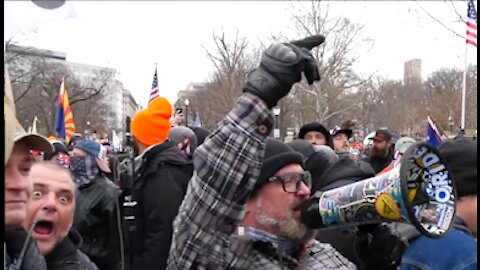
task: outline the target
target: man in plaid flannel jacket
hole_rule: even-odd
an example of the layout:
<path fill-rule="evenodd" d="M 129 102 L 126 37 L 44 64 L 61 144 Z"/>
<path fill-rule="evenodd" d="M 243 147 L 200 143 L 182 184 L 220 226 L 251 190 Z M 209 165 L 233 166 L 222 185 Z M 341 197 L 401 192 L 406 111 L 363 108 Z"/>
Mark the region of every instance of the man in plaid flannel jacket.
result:
<path fill-rule="evenodd" d="M 313 239 L 314 231 L 308 230 L 300 221 L 300 212 L 294 208 L 310 196 L 310 174 L 303 171 L 303 158 L 284 143 L 266 138 L 271 130 L 273 121 L 270 110 L 279 100 L 289 92 L 293 84 L 299 81 L 303 72 L 309 84 L 320 79 L 315 61 L 309 50 L 323 43 L 324 36 L 314 36 L 299 41 L 272 45 L 263 53 L 260 67 L 249 73 L 243 93 L 232 110 L 216 129 L 194 153 L 194 174 L 189 184 L 187 192 L 173 225 L 174 231 L 167 269 L 356 269 L 355 265 L 346 259 L 328 244 L 323 244 Z"/>

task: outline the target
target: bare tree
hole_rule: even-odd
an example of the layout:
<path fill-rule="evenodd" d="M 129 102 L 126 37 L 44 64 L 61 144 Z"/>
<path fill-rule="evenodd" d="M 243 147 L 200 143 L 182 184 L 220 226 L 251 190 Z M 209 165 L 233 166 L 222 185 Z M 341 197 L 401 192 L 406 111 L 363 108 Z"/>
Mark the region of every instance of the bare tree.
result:
<path fill-rule="evenodd" d="M 443 68 L 431 74 L 425 83 L 426 93 L 429 99 L 429 110 L 444 130 L 448 130 L 455 133 L 459 130 L 461 119 L 461 104 L 463 77 L 463 71 L 456 68 Z M 477 65 L 470 65 L 467 70 L 466 93 L 466 128 L 476 128 L 477 124 Z M 450 127 L 449 116 L 453 119 L 454 126 Z"/>
<path fill-rule="evenodd" d="M 212 63 L 215 69 L 204 89 L 187 93 L 187 97 L 192 101 L 192 105 L 191 110 L 192 116 L 188 115 L 191 120 L 197 111 L 201 115 L 202 123 L 206 128 L 214 128 L 217 124 L 229 111 L 242 92 L 247 72 L 253 68 L 257 63 L 255 58 L 259 54 L 254 51 L 252 52 L 248 51 L 248 43 L 245 37 L 241 35 L 238 30 L 230 41 L 226 36 L 224 32 L 213 34 L 214 50 L 208 50 L 204 48 L 208 57 Z M 179 105 L 183 104 L 183 100 L 179 100 Z"/>
<path fill-rule="evenodd" d="M 330 16 L 328 4 L 317 0 L 306 2 L 298 2 L 298 5 L 292 6 L 293 11 L 292 16 L 299 38 L 312 35 L 324 35 L 326 40 L 324 44 L 316 48 L 312 52 L 317 61 L 321 80 L 310 87 L 305 81 L 295 85 L 290 95 L 287 99 L 288 108 L 282 109 L 282 115 L 287 112 L 293 114 L 285 117 L 283 124 L 293 127 L 297 127 L 314 120 L 319 121 L 329 127 L 339 123 L 347 118 L 350 111 L 360 109 L 360 103 L 354 101 L 350 97 L 366 84 L 371 78 L 362 78 L 354 72 L 353 66 L 359 59 L 358 48 L 373 45 L 372 40 L 362 35 L 363 26 L 356 24 L 345 18 L 334 18 Z M 292 39 L 284 37 L 280 34 L 272 38 L 281 41 L 286 41 Z"/>
<path fill-rule="evenodd" d="M 417 5 L 422 11 L 424 13 L 430 18 L 437 23 L 443 27 L 443 28 L 459 38 L 465 39 L 465 35 L 457 32 L 447 25 L 447 23 L 443 20 L 445 19 L 440 19 L 436 16 L 435 16 L 431 13 L 425 8 L 424 8 L 422 4 L 415 0 L 415 2 Z M 444 0 L 444 4 L 450 9 L 451 9 L 452 13 L 451 18 L 455 20 L 453 21 L 460 22 L 466 22 L 464 18 L 460 14 L 457 10 L 453 1 L 451 0 Z"/>
<path fill-rule="evenodd" d="M 70 104 L 77 129 L 82 129 L 85 122 L 76 120 L 84 118 L 84 114 L 90 114 L 94 111 L 98 111 L 98 117 L 90 117 L 92 123 L 103 123 L 108 122 L 111 110 L 111 106 L 105 106 L 106 96 L 104 95 L 109 83 L 113 79 L 113 74 L 107 70 L 93 71 L 85 77 L 81 77 L 67 67 L 69 66 L 62 60 L 49 59 L 45 56 L 38 53 L 33 49 L 18 47 L 14 50 L 7 51 L 5 61 L 12 78 L 12 87 L 16 104 L 17 116 L 22 124 L 26 127 L 30 126 L 35 115 L 39 120 L 40 125 L 37 128 L 40 133 L 51 135 L 54 134 L 55 121 L 61 78 L 65 78 L 65 83 L 69 96 Z"/>
<path fill-rule="evenodd" d="M 34 86 L 40 83 L 42 78 L 45 76 L 45 58 L 37 53 L 36 55 L 34 48 L 17 46 L 9 40 L 6 44 L 6 53 L 4 57 L 4 62 L 7 67 L 8 68 L 12 84 L 14 84 L 16 89 L 15 102 L 17 102 L 23 98 Z"/>
<path fill-rule="evenodd" d="M 458 69 L 454 68 L 442 68 L 431 74 L 422 85 L 406 85 L 398 81 L 386 80 L 378 77 L 376 82 L 372 83 L 372 86 L 362 103 L 367 104 L 369 117 L 363 118 L 361 122 L 367 123 L 376 128 L 383 126 L 396 131 L 401 135 L 424 137 L 427 125 L 427 117 L 430 116 L 437 122 L 439 129 L 456 133 L 459 129 L 461 113 L 462 72 Z M 467 76 L 466 121 L 466 127 L 472 129 L 476 128 L 477 109 L 476 66 L 470 66 Z M 454 126 L 450 126 L 449 118 L 453 120 Z"/>

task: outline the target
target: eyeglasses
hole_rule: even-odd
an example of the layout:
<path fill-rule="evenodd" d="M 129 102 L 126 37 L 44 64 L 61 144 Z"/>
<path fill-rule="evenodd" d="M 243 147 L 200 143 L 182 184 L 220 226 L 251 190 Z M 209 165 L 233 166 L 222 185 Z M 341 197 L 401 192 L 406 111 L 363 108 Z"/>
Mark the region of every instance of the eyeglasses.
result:
<path fill-rule="evenodd" d="M 304 171 L 304 173 L 288 173 L 283 175 L 275 176 L 272 177 L 267 180 L 271 182 L 276 181 L 281 181 L 283 186 L 284 191 L 288 193 L 296 193 L 300 190 L 301 182 L 304 182 L 306 186 L 310 189 L 311 189 L 312 179 L 311 180 L 311 175 L 309 171 Z"/>

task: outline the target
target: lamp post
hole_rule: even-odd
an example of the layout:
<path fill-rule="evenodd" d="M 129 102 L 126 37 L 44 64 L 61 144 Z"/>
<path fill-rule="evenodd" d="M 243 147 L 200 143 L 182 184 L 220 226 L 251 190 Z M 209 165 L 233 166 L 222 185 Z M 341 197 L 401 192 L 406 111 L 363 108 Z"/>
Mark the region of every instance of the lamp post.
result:
<path fill-rule="evenodd" d="M 451 133 L 452 132 L 453 132 L 454 121 L 452 116 L 450 112 L 448 119 L 448 125 Z"/>
<path fill-rule="evenodd" d="M 90 131 L 90 121 L 88 121 L 86 122 L 87 128 L 85 131 L 85 139 L 89 140 L 90 134 L 89 135 Z"/>
<path fill-rule="evenodd" d="M 190 103 L 189 99 L 187 99 L 189 98 L 185 99 L 184 104 L 185 102 L 185 126 L 188 127 L 188 107 Z"/>
<path fill-rule="evenodd" d="M 279 139 L 280 139 L 281 135 L 280 137 L 279 120 L 280 119 L 278 119 L 281 112 L 281 109 L 278 107 L 274 107 L 272 110 L 275 117 L 274 124 L 274 138 Z"/>
<path fill-rule="evenodd" d="M 315 117 L 316 121 L 319 121 L 320 109 L 319 96 L 317 91 L 305 90 L 301 90 L 304 92 L 315 96 L 315 106 L 316 104 Z"/>

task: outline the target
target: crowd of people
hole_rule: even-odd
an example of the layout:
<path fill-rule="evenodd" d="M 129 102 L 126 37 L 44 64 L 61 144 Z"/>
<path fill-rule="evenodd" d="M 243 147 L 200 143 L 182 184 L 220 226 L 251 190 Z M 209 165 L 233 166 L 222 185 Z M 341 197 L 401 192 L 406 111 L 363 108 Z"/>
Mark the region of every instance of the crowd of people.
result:
<path fill-rule="evenodd" d="M 310 50 L 324 42 L 324 36 L 313 36 L 300 41 L 274 44 L 264 51 L 260 65 L 248 75 L 243 94 L 215 130 L 179 126 L 181 110 L 175 110 L 166 98 L 158 97 L 152 100 L 147 107 L 137 112 L 131 121 L 130 130 L 133 138 L 131 167 L 132 184 L 128 191 L 120 182 L 122 175 L 112 161 L 116 154 L 106 141 L 78 136 L 66 143 L 59 139 L 26 132 L 15 118 L 15 108 L 7 71 L 5 75 L 5 229 L 6 269 L 98 269 L 102 270 L 199 269 L 477 269 L 477 209 L 477 141 L 460 137 L 445 141 L 439 149 L 455 181 L 458 194 L 453 228 L 441 238 L 433 239 L 421 234 L 413 225 L 406 223 L 384 222 L 323 230 L 310 228 L 302 220 L 302 204 L 316 193 L 334 189 L 385 173 L 397 165 L 400 157 L 416 140 L 408 137 L 394 138 L 387 129 L 377 129 L 368 146 L 352 141 L 353 131 L 349 126 L 341 125 L 328 129 L 317 121 L 302 126 L 296 139 L 287 143 L 269 137 L 274 123 L 270 110 L 304 76 L 309 84 L 320 80 L 318 68 Z M 133 214 L 127 216 L 124 209 L 126 193 L 132 202 Z M 176 120 L 172 123 L 172 112 Z"/>

